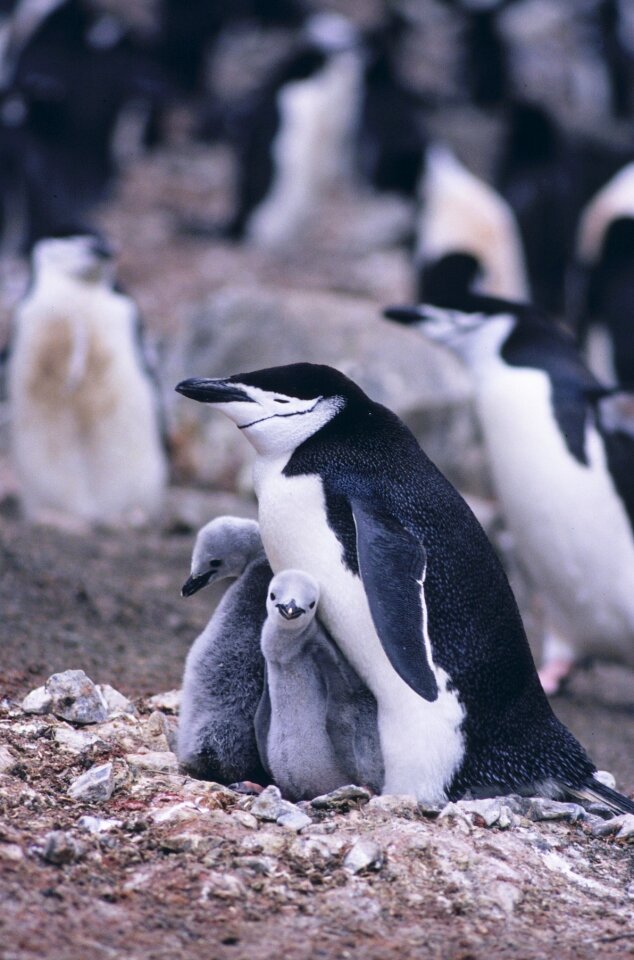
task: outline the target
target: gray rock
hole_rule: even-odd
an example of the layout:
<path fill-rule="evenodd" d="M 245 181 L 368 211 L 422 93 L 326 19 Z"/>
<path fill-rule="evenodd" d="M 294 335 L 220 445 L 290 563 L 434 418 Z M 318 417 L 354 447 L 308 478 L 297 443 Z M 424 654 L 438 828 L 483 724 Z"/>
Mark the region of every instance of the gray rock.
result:
<path fill-rule="evenodd" d="M 602 837 L 614 835 L 619 839 L 634 840 L 634 815 L 630 814 L 625 814 L 614 817 L 610 820 L 595 824 L 591 829 L 592 835 L 596 837 Z"/>
<path fill-rule="evenodd" d="M 83 670 L 70 670 L 54 674 L 45 682 L 46 693 L 51 697 L 50 711 L 59 717 L 73 723 L 82 724 L 100 723 L 106 720 L 108 715 L 108 708 L 106 702 L 97 687 L 87 676 Z"/>
<path fill-rule="evenodd" d="M 343 863 L 344 868 L 350 872 L 356 874 L 364 870 L 372 870 L 376 871 L 380 869 L 383 863 L 383 855 L 379 846 L 372 840 L 365 838 L 356 841 L 345 856 Z"/>
<path fill-rule="evenodd" d="M 517 817 L 508 801 L 509 798 L 486 798 L 474 800 L 462 800 L 447 804 L 440 813 L 440 818 L 454 818 L 470 824 L 477 818 L 481 819 L 486 827 L 491 827 L 495 826 L 499 829 L 507 829 L 517 824 Z"/>
<path fill-rule="evenodd" d="M 0 773 L 8 773 L 16 763 L 16 759 L 10 749 L 5 745 L 0 745 Z"/>
<path fill-rule="evenodd" d="M 45 686 L 41 686 L 30 692 L 22 701 L 21 707 L 24 712 L 31 714 L 45 714 L 51 711 L 52 698 L 47 691 Z"/>
<path fill-rule="evenodd" d="M 355 380 L 374 399 L 394 409 L 412 428 L 431 457 L 454 481 L 485 494 L 490 491 L 483 453 L 470 403 L 471 392 L 468 377 L 456 359 L 412 331 L 383 320 L 374 301 L 322 292 L 258 288 L 226 287 L 193 310 L 185 337 L 173 360 L 175 379 L 196 376 L 223 376 L 240 371 L 304 361 L 331 364 Z M 216 488 L 232 489 L 253 455 L 236 428 L 222 417 L 209 417 L 199 404 L 175 404 L 176 435 L 187 470 Z"/>
<path fill-rule="evenodd" d="M 56 865 L 61 865 L 70 863 L 80 858 L 83 852 L 82 846 L 75 841 L 70 834 L 61 830 L 54 830 L 46 835 L 41 853 L 42 858 L 49 863 Z"/>
<path fill-rule="evenodd" d="M 561 802 L 545 798 L 538 797 L 536 798 L 531 798 L 526 811 L 526 816 L 534 821 L 564 820 L 573 823 L 586 817 L 586 811 L 578 804 Z"/>
<path fill-rule="evenodd" d="M 234 866 L 258 875 L 264 876 L 268 876 L 273 873 L 277 865 L 276 859 L 269 856 L 239 856 L 234 859 Z"/>
<path fill-rule="evenodd" d="M 285 812 L 276 818 L 276 824 L 287 830 L 298 833 L 308 826 L 312 824 L 311 818 L 298 809 Z"/>
<path fill-rule="evenodd" d="M 114 688 L 108 684 L 98 684 L 97 688 L 101 694 L 106 704 L 109 718 L 120 713 L 136 715 L 136 709 L 130 700 Z"/>
<path fill-rule="evenodd" d="M 105 802 L 111 797 L 115 787 L 115 782 L 112 762 L 109 762 L 92 768 L 75 780 L 70 787 L 68 792 L 71 798 L 75 800 L 98 802 Z"/>
<path fill-rule="evenodd" d="M 152 709 L 164 711 L 171 713 L 178 713 L 180 708 L 181 694 L 181 689 L 172 690 L 157 694 L 149 698 L 146 702 Z"/>
<path fill-rule="evenodd" d="M 336 789 L 330 793 L 313 798 L 310 802 L 312 807 L 319 809 L 347 809 L 351 806 L 354 806 L 369 802 L 371 795 L 370 791 L 365 788 L 354 785 L 347 785 Z"/>
<path fill-rule="evenodd" d="M 247 811 L 239 810 L 232 812 L 231 819 L 249 830 L 258 831 L 258 822 L 257 818 Z"/>
<path fill-rule="evenodd" d="M 275 785 L 270 785 L 264 789 L 260 795 L 256 797 L 251 805 L 250 810 L 251 814 L 259 820 L 270 821 L 277 821 L 280 816 L 287 813 L 292 813 L 297 809 L 295 805 L 283 799 L 280 790 Z"/>
<path fill-rule="evenodd" d="M 122 826 L 123 821 L 116 819 L 108 818 L 104 818 L 88 815 L 82 815 L 77 822 L 77 826 L 82 830 L 88 833 L 95 834 L 105 833 Z"/>
<path fill-rule="evenodd" d="M 84 730 L 77 730 L 69 726 L 63 725 L 58 725 L 54 731 L 54 739 L 64 749 L 72 753 L 78 754 L 99 741 L 99 736 Z"/>

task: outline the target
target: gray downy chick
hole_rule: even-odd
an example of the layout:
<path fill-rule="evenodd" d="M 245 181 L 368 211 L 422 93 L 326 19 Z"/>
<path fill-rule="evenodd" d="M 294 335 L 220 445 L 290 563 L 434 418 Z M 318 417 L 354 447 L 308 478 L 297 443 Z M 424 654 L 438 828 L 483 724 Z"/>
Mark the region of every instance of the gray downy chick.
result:
<path fill-rule="evenodd" d="M 382 788 L 384 774 L 378 736 L 376 700 L 351 667 L 316 617 L 320 589 L 313 577 L 299 570 L 286 570 L 275 576 L 270 585 L 266 605 L 268 615 L 261 635 L 261 645 L 266 664 L 266 685 L 256 716 L 256 732 L 259 749 L 265 765 L 285 796 L 293 800 L 308 799 L 349 783 L 361 783 L 378 792 Z"/>
<path fill-rule="evenodd" d="M 233 517 L 219 517 L 206 525 L 198 532 L 193 553 L 191 575 L 181 590 L 184 597 L 189 596 L 208 584 L 224 578 L 237 578 L 227 590 L 209 622 L 192 646 L 185 662 L 177 750 L 179 761 L 186 770 L 197 777 L 227 784 L 239 781 L 269 782 L 258 755 L 254 726 L 254 718 L 264 685 L 264 663 L 260 648 L 260 636 L 266 615 L 266 596 L 272 572 L 263 550 L 257 522 Z"/>

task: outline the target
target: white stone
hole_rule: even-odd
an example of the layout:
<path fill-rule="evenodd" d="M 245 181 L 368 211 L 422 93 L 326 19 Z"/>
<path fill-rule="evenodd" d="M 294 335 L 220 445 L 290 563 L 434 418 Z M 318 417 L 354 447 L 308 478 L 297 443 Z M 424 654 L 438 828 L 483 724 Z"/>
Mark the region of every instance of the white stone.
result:
<path fill-rule="evenodd" d="M 131 701 L 114 688 L 108 684 L 98 684 L 97 688 L 102 696 L 107 706 L 108 716 L 111 717 L 121 714 L 130 714 L 134 715 L 136 712 L 135 708 Z"/>
<path fill-rule="evenodd" d="M 16 764 L 16 759 L 9 748 L 5 745 L 0 745 L 0 773 L 7 773 Z"/>
<path fill-rule="evenodd" d="M 72 799 L 84 801 L 105 802 L 111 797 L 115 786 L 113 764 L 109 762 L 92 768 L 74 781 L 69 789 L 68 793 Z"/>
<path fill-rule="evenodd" d="M 82 815 L 77 822 L 77 826 L 84 831 L 93 834 L 98 834 L 108 832 L 122 825 L 122 821 L 117 819 L 104 818 L 88 815 Z"/>
<path fill-rule="evenodd" d="M 99 741 L 99 736 L 84 730 L 76 730 L 70 726 L 60 725 L 54 729 L 54 739 L 64 749 L 77 754 Z"/>
<path fill-rule="evenodd" d="M 298 809 L 290 811 L 284 812 L 277 818 L 276 823 L 283 828 L 297 833 L 301 832 L 304 828 L 312 824 L 312 819 Z"/>
<path fill-rule="evenodd" d="M 179 689 L 172 690 L 157 694 L 151 697 L 146 701 L 149 706 L 156 710 L 166 710 L 176 714 L 180 708 L 182 691 Z"/>
<path fill-rule="evenodd" d="M 250 812 L 259 820 L 276 821 L 282 814 L 292 812 L 297 809 L 292 803 L 283 799 L 280 790 L 275 785 L 270 785 L 264 789 L 260 795 L 255 798 L 250 808 Z"/>
<path fill-rule="evenodd" d="M 366 869 L 379 870 L 383 862 L 383 856 L 380 847 L 373 841 L 367 838 L 356 840 L 344 858 L 343 865 L 345 869 L 354 874 Z"/>
<path fill-rule="evenodd" d="M 617 789 L 616 788 L 616 781 L 614 776 L 608 771 L 601 770 L 597 770 L 594 774 L 594 778 L 604 785 L 613 790 Z"/>
<path fill-rule="evenodd" d="M 31 714 L 45 714 L 50 712 L 52 702 L 52 698 L 47 692 L 45 686 L 41 686 L 31 691 L 22 701 L 21 707 L 24 712 Z"/>

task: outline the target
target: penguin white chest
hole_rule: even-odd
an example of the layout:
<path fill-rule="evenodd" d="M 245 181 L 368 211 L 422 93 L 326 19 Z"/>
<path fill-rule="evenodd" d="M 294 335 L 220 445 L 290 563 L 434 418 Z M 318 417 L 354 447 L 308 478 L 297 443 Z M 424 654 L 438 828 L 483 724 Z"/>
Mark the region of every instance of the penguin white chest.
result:
<path fill-rule="evenodd" d="M 289 568 L 302 569 L 316 578 L 320 586 L 320 618 L 346 657 L 377 698 L 379 732 L 385 768 L 384 793 L 411 793 L 428 802 L 440 802 L 446 798 L 446 790 L 463 757 L 464 745 L 461 727 L 464 713 L 455 693 L 447 690 L 447 677 L 442 670 L 434 667 L 439 689 L 438 699 L 429 703 L 413 691 L 394 670 L 384 651 L 374 626 L 362 582 L 344 565 L 341 545 L 328 523 L 323 485 L 318 475 L 287 477 L 282 473 L 286 460 L 257 459 L 255 467 L 255 487 L 258 498 L 260 531 L 268 558 L 274 572 Z"/>
<path fill-rule="evenodd" d="M 628 519 L 608 470 L 601 438 L 592 425 L 586 426 L 585 447 L 587 465 L 578 461 L 568 449 L 553 410 L 550 382 L 546 375 L 538 370 L 510 369 L 499 365 L 476 385 L 476 399 L 490 455 L 495 482 L 519 555 L 542 594 L 554 627 L 582 653 L 599 653 L 624 657 L 634 662 L 634 547 Z"/>

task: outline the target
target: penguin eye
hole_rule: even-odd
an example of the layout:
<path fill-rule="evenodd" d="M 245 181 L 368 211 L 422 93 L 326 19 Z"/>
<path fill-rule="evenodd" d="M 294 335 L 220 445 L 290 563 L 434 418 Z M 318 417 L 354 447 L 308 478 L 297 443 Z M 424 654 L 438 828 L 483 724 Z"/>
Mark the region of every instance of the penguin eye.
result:
<path fill-rule="evenodd" d="M 276 598 L 275 595 L 272 591 L 270 594 L 270 598 L 273 602 Z"/>
<path fill-rule="evenodd" d="M 222 560 L 210 560 L 209 565 L 210 569 L 215 569 L 219 568 L 222 564 Z"/>
<path fill-rule="evenodd" d="M 273 398 L 274 400 L 274 402 L 285 404 L 290 402 L 289 400 L 280 398 Z"/>
<path fill-rule="evenodd" d="M 309 604 L 309 609 L 313 609 L 315 606 L 315 601 L 314 601 Z"/>

